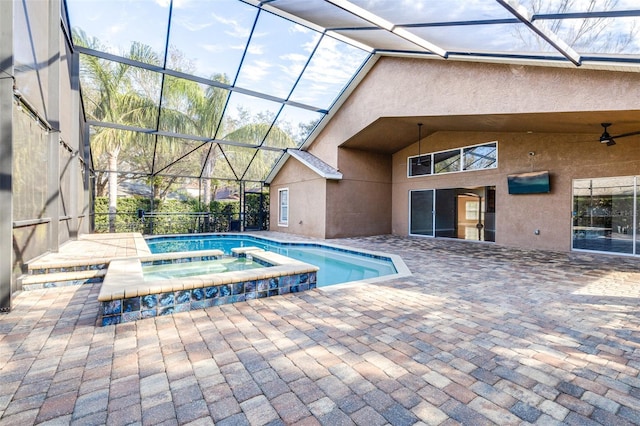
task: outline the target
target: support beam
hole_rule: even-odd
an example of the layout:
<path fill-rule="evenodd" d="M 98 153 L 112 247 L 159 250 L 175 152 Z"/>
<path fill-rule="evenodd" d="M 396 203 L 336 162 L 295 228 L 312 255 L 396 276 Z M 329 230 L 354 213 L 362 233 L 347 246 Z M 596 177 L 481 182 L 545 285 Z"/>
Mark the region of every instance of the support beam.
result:
<path fill-rule="evenodd" d="M 520 4 L 519 0 L 497 0 L 497 2 L 514 15 L 531 30 L 543 39 L 563 55 L 567 59 L 577 66 L 581 65 L 582 58 L 578 53 L 554 33 L 545 27 L 541 21 L 533 22 L 533 15 L 524 6 Z"/>
<path fill-rule="evenodd" d="M 60 73 L 60 0 L 49 0 L 48 5 L 49 38 L 48 43 L 48 93 L 46 109 L 46 118 L 49 124 L 55 129 L 60 129 L 59 109 Z M 56 253 L 59 249 L 59 234 L 61 213 L 60 204 L 60 132 L 53 131 L 48 134 L 48 142 L 49 156 L 48 160 L 47 197 L 46 215 L 52 219 L 49 229 L 49 250 Z"/>
<path fill-rule="evenodd" d="M 13 59 L 13 1 L 0 1 L 0 312 L 8 312 L 11 308 L 12 285 L 13 233 L 12 223 L 13 216 L 12 177 L 13 145 L 12 140 L 13 118 L 12 120 L 14 106 L 13 97 L 14 74 Z"/>
<path fill-rule="evenodd" d="M 71 120 L 71 128 L 69 134 L 69 144 L 73 150 L 72 166 L 70 171 L 71 189 L 70 204 L 72 216 L 70 238 L 75 240 L 81 233 L 80 225 L 84 222 L 79 219 L 85 212 L 82 211 L 80 200 L 86 201 L 84 190 L 81 185 L 83 171 L 81 165 L 81 161 L 84 151 L 84 140 L 81 136 L 80 131 L 80 109 L 79 78 L 79 55 L 70 53 L 66 55 L 68 63 L 71 93 L 67 95 L 71 97 L 71 110 L 61 112 L 64 114 L 70 114 Z M 69 46 L 67 51 L 71 52 L 72 50 Z"/>
<path fill-rule="evenodd" d="M 84 201 L 85 210 L 82 211 L 85 213 L 85 221 L 88 221 L 88 225 L 84 229 L 89 233 L 93 233 L 95 230 L 95 178 L 91 171 L 92 163 L 90 148 L 90 129 L 88 125 L 82 126 L 81 144 L 85 166 L 84 169 L 85 176 L 84 187 L 85 200 Z"/>

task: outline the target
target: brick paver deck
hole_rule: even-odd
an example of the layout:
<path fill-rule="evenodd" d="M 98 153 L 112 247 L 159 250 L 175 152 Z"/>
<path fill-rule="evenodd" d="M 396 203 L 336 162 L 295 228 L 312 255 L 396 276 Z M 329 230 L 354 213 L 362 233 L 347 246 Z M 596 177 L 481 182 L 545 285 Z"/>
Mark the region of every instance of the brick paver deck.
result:
<path fill-rule="evenodd" d="M 402 255 L 414 276 L 376 284 L 322 289 L 149 319 L 115 326 L 96 327 L 98 284 L 23 292 L 15 298 L 13 311 L 0 317 L 0 425 L 57 424 L 329 425 L 577 424 L 640 425 L 640 318 L 639 314 L 640 262 L 630 258 L 514 250 L 485 244 L 385 236 L 340 240 L 336 243 Z"/>

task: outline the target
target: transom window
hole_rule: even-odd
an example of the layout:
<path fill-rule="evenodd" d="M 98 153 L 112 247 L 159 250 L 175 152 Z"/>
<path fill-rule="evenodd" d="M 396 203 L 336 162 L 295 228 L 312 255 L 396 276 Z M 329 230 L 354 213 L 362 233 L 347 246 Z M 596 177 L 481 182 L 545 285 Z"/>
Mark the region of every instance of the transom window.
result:
<path fill-rule="evenodd" d="M 416 156 L 410 156 L 408 159 L 408 176 L 411 177 L 427 175 L 477 170 L 497 168 L 497 141 L 485 144 L 463 147 L 452 150 L 423 154 Z"/>

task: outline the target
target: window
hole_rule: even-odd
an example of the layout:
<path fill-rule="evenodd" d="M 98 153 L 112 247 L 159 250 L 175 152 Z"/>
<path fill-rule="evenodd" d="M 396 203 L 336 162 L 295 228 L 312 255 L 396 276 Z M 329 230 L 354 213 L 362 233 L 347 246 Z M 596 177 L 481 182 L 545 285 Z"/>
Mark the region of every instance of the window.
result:
<path fill-rule="evenodd" d="M 477 221 L 479 218 L 479 212 L 481 207 L 479 202 L 477 201 L 466 201 L 465 204 L 465 219 L 468 220 L 473 220 Z"/>
<path fill-rule="evenodd" d="M 288 188 L 278 190 L 279 200 L 279 205 L 278 226 L 288 226 L 288 215 L 289 203 L 288 196 L 289 192 Z"/>
<path fill-rule="evenodd" d="M 477 170 L 493 168 L 497 167 L 497 143 L 493 143 L 465 148 L 463 150 L 463 170 Z"/>
<path fill-rule="evenodd" d="M 430 153 L 429 155 L 424 155 L 412 157 L 409 158 L 409 165 L 410 169 L 409 172 L 409 176 L 415 176 L 426 175 L 431 174 L 431 161 L 432 157 Z"/>
<path fill-rule="evenodd" d="M 457 172 L 460 171 L 460 158 L 461 156 L 459 148 L 458 150 L 447 151 L 434 154 L 434 173 L 438 174 L 441 173 Z"/>
<path fill-rule="evenodd" d="M 421 176 L 435 174 L 480 170 L 497 168 L 497 141 L 485 144 L 464 147 L 456 149 L 433 153 L 423 154 L 419 156 L 412 156 L 408 158 L 408 177 Z"/>

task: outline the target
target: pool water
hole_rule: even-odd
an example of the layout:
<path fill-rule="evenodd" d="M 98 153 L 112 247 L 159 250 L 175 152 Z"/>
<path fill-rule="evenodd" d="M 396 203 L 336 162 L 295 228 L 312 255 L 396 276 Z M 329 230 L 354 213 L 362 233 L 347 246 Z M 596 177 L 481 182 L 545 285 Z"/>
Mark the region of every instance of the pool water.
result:
<path fill-rule="evenodd" d="M 212 235 L 190 236 L 156 237 L 148 237 L 146 241 L 152 253 L 157 253 L 219 249 L 230 255 L 232 248 L 254 246 L 320 267 L 317 275 L 317 286 L 319 287 L 395 274 L 397 272 L 392 260 L 387 257 L 312 243 L 281 243 L 266 239 L 252 236 L 226 235 Z"/>
<path fill-rule="evenodd" d="M 142 268 L 145 281 L 151 281 L 194 276 L 201 275 L 260 268 L 265 267 L 257 262 L 243 258 L 234 258 L 230 257 L 221 259 L 202 261 L 198 261 L 183 263 L 173 263 L 143 266 Z"/>

